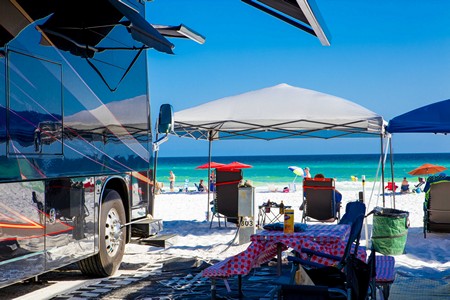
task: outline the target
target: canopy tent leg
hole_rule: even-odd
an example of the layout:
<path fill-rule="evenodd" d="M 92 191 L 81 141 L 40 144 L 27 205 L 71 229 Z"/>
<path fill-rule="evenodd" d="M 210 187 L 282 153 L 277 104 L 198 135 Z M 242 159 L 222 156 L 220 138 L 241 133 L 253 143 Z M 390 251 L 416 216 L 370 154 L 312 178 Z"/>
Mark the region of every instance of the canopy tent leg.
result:
<path fill-rule="evenodd" d="M 210 194 L 211 190 L 210 188 L 211 170 L 211 165 L 212 141 L 212 132 L 209 132 L 209 144 L 208 163 L 208 170 L 207 185 L 208 195 L 207 200 L 207 204 L 206 221 L 210 221 Z"/>
<path fill-rule="evenodd" d="M 384 191 L 385 179 L 384 177 L 385 173 L 385 161 L 383 160 L 381 167 L 381 181 L 382 197 L 383 207 L 385 207 L 385 195 Z M 384 156 L 384 138 L 382 134 L 381 137 L 381 154 L 383 158 Z"/>
<path fill-rule="evenodd" d="M 393 206 L 394 210 L 396 208 L 395 201 L 395 191 L 394 174 L 393 156 L 393 152 L 392 141 L 390 134 L 389 136 L 389 140 L 390 150 L 390 154 L 391 172 L 391 178 L 394 185 L 393 200 Z"/>
<path fill-rule="evenodd" d="M 154 214 L 155 197 L 156 193 L 157 181 L 157 165 L 159 149 L 157 147 L 154 152 L 153 169 L 153 186 L 151 187 L 152 191 L 152 199 L 153 199 L 150 204 L 149 211 L 150 212 L 153 214 Z M 158 140 L 158 133 L 156 133 L 156 140 Z"/>

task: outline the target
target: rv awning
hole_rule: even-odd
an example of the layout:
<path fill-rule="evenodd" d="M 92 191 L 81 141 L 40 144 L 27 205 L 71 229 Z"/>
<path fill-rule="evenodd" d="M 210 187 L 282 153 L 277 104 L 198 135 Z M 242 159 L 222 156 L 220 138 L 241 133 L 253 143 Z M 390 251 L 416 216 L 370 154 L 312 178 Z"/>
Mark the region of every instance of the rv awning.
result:
<path fill-rule="evenodd" d="M 0 47 L 2 47 L 20 33 L 20 31 L 30 24 L 30 20 L 29 20 L 21 13 L 17 9 L 10 1 L 1 1 L 0 18 Z"/>
<path fill-rule="evenodd" d="M 384 122 L 381 116 L 353 102 L 337 97 L 311 90 L 295 87 L 285 84 L 279 85 L 216 100 L 191 108 L 176 112 L 174 116 L 174 134 L 183 137 L 211 140 L 224 139 L 254 139 L 271 140 L 291 138 L 319 138 L 324 139 L 350 137 L 378 137 L 384 133 Z"/>
<path fill-rule="evenodd" d="M 40 27 L 45 34 L 49 36 L 51 42 L 43 38 L 41 44 L 52 44 L 62 50 L 71 52 L 76 55 L 91 57 L 99 50 L 95 48 L 109 33 L 116 26 L 125 26 L 133 39 L 145 45 L 158 51 L 172 54 L 174 46 L 148 22 L 144 18 L 133 5 L 134 1 L 122 0 L 89 0 L 67 1 L 33 0 L 17 0 L 17 4 L 7 6 L 15 13 L 20 12 L 26 21 L 22 29 L 13 31 L 9 30 L 9 23 L 14 24 L 14 20 L 4 18 L 0 19 L 2 43 L 6 43 L 16 35 L 27 25 L 37 20 L 48 17 Z M 103 50 L 108 47 L 102 47 Z"/>
<path fill-rule="evenodd" d="M 168 37 L 181 38 L 187 38 L 196 42 L 200 44 L 202 44 L 205 42 L 205 38 L 203 36 L 184 25 L 182 24 L 176 26 L 160 25 L 153 25 L 153 26 L 158 32 L 164 36 Z"/>
<path fill-rule="evenodd" d="M 322 45 L 329 46 L 330 44 L 328 31 L 317 7 L 314 0 L 241 0 L 244 2 L 258 9 L 284 21 L 306 32 L 318 37 Z"/>

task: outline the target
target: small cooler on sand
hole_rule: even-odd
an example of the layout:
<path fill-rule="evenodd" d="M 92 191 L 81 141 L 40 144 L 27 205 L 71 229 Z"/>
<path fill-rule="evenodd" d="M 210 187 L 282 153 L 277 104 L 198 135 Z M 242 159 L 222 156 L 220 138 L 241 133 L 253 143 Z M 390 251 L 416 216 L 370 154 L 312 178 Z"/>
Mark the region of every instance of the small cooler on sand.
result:
<path fill-rule="evenodd" d="M 377 207 L 374 209 L 373 224 L 373 229 L 372 240 L 374 248 L 376 251 L 385 255 L 400 255 L 404 253 L 406 243 L 409 224 L 409 212 L 395 209 Z"/>

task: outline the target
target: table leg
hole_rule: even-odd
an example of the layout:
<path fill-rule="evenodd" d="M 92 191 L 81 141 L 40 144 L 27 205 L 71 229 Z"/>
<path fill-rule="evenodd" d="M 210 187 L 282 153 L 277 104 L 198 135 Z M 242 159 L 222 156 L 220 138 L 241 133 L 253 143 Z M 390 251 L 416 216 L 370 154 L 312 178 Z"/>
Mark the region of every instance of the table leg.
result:
<path fill-rule="evenodd" d="M 277 243 L 277 274 L 279 277 L 282 273 L 282 245 L 281 243 Z"/>
<path fill-rule="evenodd" d="M 216 282 L 214 278 L 211 278 L 211 299 L 215 300 L 216 298 L 216 291 L 217 293 L 216 286 Z"/>
<path fill-rule="evenodd" d="M 259 208 L 258 217 L 258 223 L 257 225 L 260 229 L 261 228 L 264 226 L 264 213 L 263 213 L 261 208 Z"/>
<path fill-rule="evenodd" d="M 242 286 L 242 275 L 238 275 L 238 293 L 240 299 L 243 295 Z"/>

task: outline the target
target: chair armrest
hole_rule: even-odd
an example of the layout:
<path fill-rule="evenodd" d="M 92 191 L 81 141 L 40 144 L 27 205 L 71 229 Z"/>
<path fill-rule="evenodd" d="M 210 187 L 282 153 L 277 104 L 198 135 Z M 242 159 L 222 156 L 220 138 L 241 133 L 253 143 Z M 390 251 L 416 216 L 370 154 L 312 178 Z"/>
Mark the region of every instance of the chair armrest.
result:
<path fill-rule="evenodd" d="M 295 264 L 298 264 L 307 266 L 315 268 L 320 268 L 324 267 L 324 265 L 317 263 L 302 259 L 298 257 L 288 256 L 287 259 Z"/>
<path fill-rule="evenodd" d="M 303 248 L 302 247 L 301 252 L 306 254 L 309 255 L 314 255 L 319 256 L 321 257 L 330 259 L 335 260 L 338 262 L 343 259 L 342 258 L 342 257 L 329 254 L 321 252 L 318 252 L 307 248 Z"/>

